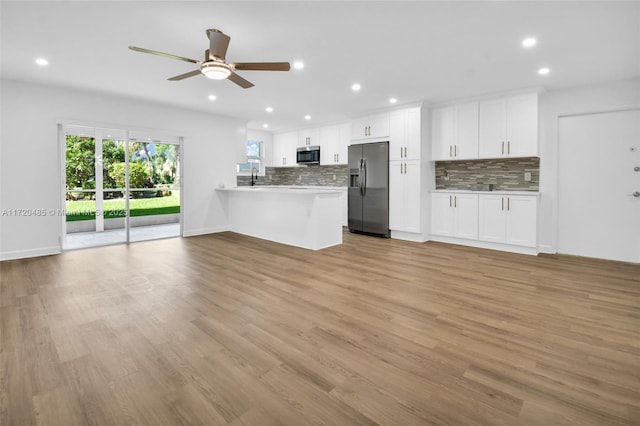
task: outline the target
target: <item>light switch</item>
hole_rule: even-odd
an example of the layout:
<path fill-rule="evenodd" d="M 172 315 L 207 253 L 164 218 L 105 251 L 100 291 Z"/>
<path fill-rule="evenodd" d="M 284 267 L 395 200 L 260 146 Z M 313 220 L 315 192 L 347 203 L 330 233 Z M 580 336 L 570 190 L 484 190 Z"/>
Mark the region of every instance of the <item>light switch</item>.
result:
<path fill-rule="evenodd" d="M 528 181 L 527 182 L 531 181 L 531 172 L 524 172 L 524 181 Z"/>

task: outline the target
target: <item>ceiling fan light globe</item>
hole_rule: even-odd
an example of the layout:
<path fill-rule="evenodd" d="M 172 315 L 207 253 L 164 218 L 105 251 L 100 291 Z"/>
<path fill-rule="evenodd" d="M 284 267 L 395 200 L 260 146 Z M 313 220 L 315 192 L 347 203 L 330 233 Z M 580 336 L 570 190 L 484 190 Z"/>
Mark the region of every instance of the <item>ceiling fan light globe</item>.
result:
<path fill-rule="evenodd" d="M 201 71 L 206 77 L 211 79 L 220 80 L 228 78 L 231 72 L 227 65 L 222 63 L 203 63 L 201 67 Z"/>

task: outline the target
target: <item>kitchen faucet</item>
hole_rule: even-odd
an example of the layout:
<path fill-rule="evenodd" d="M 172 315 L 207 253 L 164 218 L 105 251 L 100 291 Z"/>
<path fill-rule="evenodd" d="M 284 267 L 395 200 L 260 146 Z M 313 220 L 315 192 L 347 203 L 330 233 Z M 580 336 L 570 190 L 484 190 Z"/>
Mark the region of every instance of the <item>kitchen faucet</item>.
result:
<path fill-rule="evenodd" d="M 251 186 L 254 186 L 258 179 L 258 171 L 254 166 L 251 171 Z M 255 181 L 254 178 L 254 170 L 255 172 Z"/>

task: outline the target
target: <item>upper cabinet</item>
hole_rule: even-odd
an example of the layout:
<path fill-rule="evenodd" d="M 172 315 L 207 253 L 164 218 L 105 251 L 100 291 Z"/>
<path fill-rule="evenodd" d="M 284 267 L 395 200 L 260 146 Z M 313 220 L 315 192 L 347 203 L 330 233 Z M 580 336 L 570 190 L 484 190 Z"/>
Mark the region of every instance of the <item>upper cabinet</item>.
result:
<path fill-rule="evenodd" d="M 451 160 L 474 159 L 478 158 L 478 128 L 479 104 L 476 102 L 433 110 L 432 117 L 432 160 Z"/>
<path fill-rule="evenodd" d="M 409 159 L 421 159 L 421 108 L 411 108 L 409 109 L 399 110 L 391 112 L 390 116 L 389 139 L 389 159 L 403 161 Z"/>
<path fill-rule="evenodd" d="M 479 105 L 479 158 L 517 157 L 538 156 L 538 99 L 537 94 L 528 94 L 504 98 L 482 101 Z"/>
<path fill-rule="evenodd" d="M 348 160 L 347 156 L 348 146 L 350 142 L 351 132 L 351 123 L 347 123 L 343 124 L 323 127 L 319 129 L 319 133 L 321 160 L 321 165 L 328 165 L 347 164 Z"/>
<path fill-rule="evenodd" d="M 388 137 L 390 124 L 389 121 L 390 113 L 382 113 L 357 119 L 353 121 L 351 139 L 353 140 L 370 139 Z"/>
<path fill-rule="evenodd" d="M 273 138 L 273 152 L 272 167 L 289 167 L 296 166 L 296 150 L 298 142 L 298 132 L 288 132 L 290 133 L 275 134 Z"/>
<path fill-rule="evenodd" d="M 298 140 L 297 145 L 298 147 L 309 146 L 315 146 L 320 144 L 320 129 L 316 128 L 306 129 L 298 132 Z"/>

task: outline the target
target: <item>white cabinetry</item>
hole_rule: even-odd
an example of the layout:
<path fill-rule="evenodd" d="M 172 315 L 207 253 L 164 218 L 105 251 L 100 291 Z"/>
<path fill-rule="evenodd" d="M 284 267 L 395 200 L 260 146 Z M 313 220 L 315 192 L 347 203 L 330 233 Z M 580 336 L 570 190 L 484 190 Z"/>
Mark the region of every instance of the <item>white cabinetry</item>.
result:
<path fill-rule="evenodd" d="M 352 132 L 351 138 L 354 140 L 362 140 L 380 138 L 389 136 L 389 113 L 382 113 L 357 119 L 353 121 Z M 365 141 L 359 142 L 364 143 Z"/>
<path fill-rule="evenodd" d="M 323 127 L 319 129 L 319 139 L 321 158 L 321 165 L 326 165 L 347 164 L 348 159 L 347 154 L 348 147 L 351 135 L 351 123 L 345 123 L 345 124 Z"/>
<path fill-rule="evenodd" d="M 432 160 L 452 160 L 473 159 L 478 158 L 478 133 L 479 107 L 477 102 L 460 105 L 434 110 L 432 114 Z"/>
<path fill-rule="evenodd" d="M 483 241 L 508 244 L 529 247 L 536 247 L 537 241 L 537 197 L 524 195 L 479 194 L 479 240 Z"/>
<path fill-rule="evenodd" d="M 479 105 L 479 158 L 515 157 L 538 156 L 538 98 L 536 93 L 505 98 L 482 101 Z"/>
<path fill-rule="evenodd" d="M 391 112 L 390 116 L 389 137 L 389 159 L 392 161 L 398 160 L 403 161 L 407 159 L 417 159 L 421 158 L 421 112 L 420 108 L 409 108 L 411 109 L 400 110 Z"/>
<path fill-rule="evenodd" d="M 290 133 L 275 134 L 273 140 L 273 157 L 272 166 L 277 167 L 287 167 L 296 166 L 296 150 L 298 142 L 298 132 L 288 132 Z"/>
<path fill-rule="evenodd" d="M 320 129 L 313 128 L 311 129 L 306 129 L 298 132 L 298 139 L 297 146 L 301 147 L 304 146 L 310 146 L 319 145 L 320 141 Z"/>
<path fill-rule="evenodd" d="M 389 164 L 389 226 L 390 230 L 417 233 L 421 232 L 421 203 L 420 160 L 407 160 L 405 161 L 391 161 Z"/>
<path fill-rule="evenodd" d="M 435 235 L 449 236 L 473 240 L 478 240 L 478 195 L 465 193 L 432 193 L 431 199 L 432 203 L 431 228 L 431 233 Z"/>

